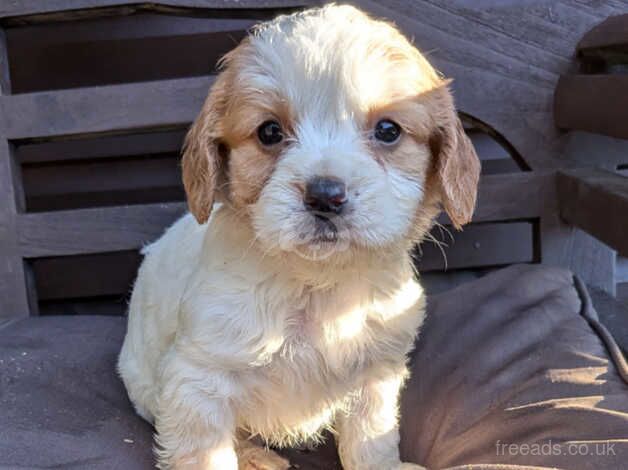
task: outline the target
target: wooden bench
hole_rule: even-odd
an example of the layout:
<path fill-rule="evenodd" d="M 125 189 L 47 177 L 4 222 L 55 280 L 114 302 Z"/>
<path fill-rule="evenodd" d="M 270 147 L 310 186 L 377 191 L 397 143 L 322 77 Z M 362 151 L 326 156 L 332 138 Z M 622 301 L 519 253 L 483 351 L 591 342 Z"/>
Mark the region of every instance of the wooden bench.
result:
<path fill-rule="evenodd" d="M 28 315 L 63 313 L 122 314 L 140 257 L 137 249 L 154 239 L 185 210 L 178 160 L 182 138 L 211 84 L 216 60 L 242 38 L 248 28 L 257 22 L 312 2 L 281 0 L 163 0 L 147 2 L 111 0 L 19 0 L 0 5 L 0 81 L 0 189 L 0 325 Z M 465 127 L 484 162 L 474 223 L 451 237 L 435 229 L 434 237 L 446 244 L 447 267 L 437 245 L 424 243 L 417 260 L 427 284 L 444 288 L 492 269 L 514 263 L 540 263 L 569 267 L 590 285 L 614 297 L 618 284 L 617 253 L 628 255 L 628 202 L 625 177 L 607 171 L 626 168 L 628 157 L 611 167 L 596 164 L 610 144 L 602 140 L 584 166 L 583 156 L 573 149 L 589 139 L 568 128 L 628 138 L 623 99 L 628 95 L 627 75 L 614 75 L 600 64 L 617 43 L 626 44 L 624 18 L 607 24 L 617 35 L 604 36 L 597 27 L 582 39 L 577 49 L 584 73 L 572 75 L 574 46 L 586 32 L 622 8 L 610 5 L 594 9 L 568 0 L 559 10 L 537 10 L 512 2 L 500 9 L 396 0 L 353 2 L 376 15 L 393 19 L 446 75 L 454 78 L 453 88 Z M 609 108 L 624 120 L 609 119 L 607 127 L 599 127 Z M 606 101 L 585 94 L 593 89 L 605 94 Z M 582 120 L 584 110 L 596 119 Z"/>

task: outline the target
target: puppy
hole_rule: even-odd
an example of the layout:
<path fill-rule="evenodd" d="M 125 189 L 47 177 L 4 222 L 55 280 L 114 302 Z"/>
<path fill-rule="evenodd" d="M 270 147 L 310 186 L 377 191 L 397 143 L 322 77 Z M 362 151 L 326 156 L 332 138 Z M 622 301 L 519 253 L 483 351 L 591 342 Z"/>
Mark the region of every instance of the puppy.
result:
<path fill-rule="evenodd" d="M 392 25 L 372 19 L 353 7 L 332 5 L 278 18 L 260 26 L 222 60 L 222 68 L 199 115 L 187 136 L 181 165 L 190 213 L 174 224 L 159 240 L 147 247 L 130 302 L 127 334 L 119 359 L 119 371 L 138 413 L 155 424 L 158 468 L 220 470 L 289 468 L 288 462 L 271 451 L 254 445 L 252 436 L 271 446 L 295 445 L 317 440 L 322 429 L 334 429 L 344 470 L 419 469 L 419 465 L 399 462 L 398 397 L 407 374 L 406 361 L 424 316 L 424 296 L 415 276 L 409 252 L 428 230 L 442 205 L 456 228 L 471 220 L 480 170 L 478 159 L 458 120 L 447 84 L 418 52 Z"/>

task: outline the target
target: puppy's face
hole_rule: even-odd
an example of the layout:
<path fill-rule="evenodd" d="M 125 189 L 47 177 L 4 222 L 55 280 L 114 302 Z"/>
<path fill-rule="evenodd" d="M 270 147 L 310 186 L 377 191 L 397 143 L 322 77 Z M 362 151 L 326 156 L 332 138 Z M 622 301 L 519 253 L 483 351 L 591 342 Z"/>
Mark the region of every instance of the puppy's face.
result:
<path fill-rule="evenodd" d="M 224 59 L 224 70 L 218 77 L 201 112 L 187 138 L 183 162 L 183 174 L 190 208 L 200 223 L 208 219 L 215 194 L 246 216 L 264 250 L 296 250 L 305 255 L 322 258 L 324 253 L 379 248 L 421 237 L 428 228 L 440 202 L 456 226 L 469 222 L 475 203 L 480 164 L 459 122 L 447 86 L 417 50 L 393 26 L 373 20 L 350 6 L 331 6 L 277 19 L 260 27 Z"/>

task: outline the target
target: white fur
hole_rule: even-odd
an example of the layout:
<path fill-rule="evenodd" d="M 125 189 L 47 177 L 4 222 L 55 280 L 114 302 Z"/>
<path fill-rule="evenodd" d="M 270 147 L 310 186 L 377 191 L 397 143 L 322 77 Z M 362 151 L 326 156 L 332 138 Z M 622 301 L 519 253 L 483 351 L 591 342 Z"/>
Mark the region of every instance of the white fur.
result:
<path fill-rule="evenodd" d="M 365 139 L 353 117 L 378 95 L 377 50 L 371 64 L 353 63 L 351 49 L 363 47 L 362 34 L 375 34 L 365 24 L 379 25 L 350 7 L 328 7 L 299 16 L 283 17 L 261 28 L 252 38 L 258 60 L 243 86 L 282 91 L 298 112 L 297 142 L 284 153 L 256 202 L 243 214 L 227 204 L 215 206 L 208 223 L 200 226 L 190 214 L 183 217 L 146 250 L 130 303 L 128 331 L 119 359 L 119 370 L 138 413 L 156 425 L 160 468 L 224 470 L 252 467 L 253 456 L 265 460 L 240 437 L 243 430 L 276 445 L 291 445 L 317 439 L 322 428 L 335 428 L 343 465 L 346 470 L 395 470 L 421 467 L 400 463 L 398 447 L 397 396 L 407 374 L 405 362 L 423 319 L 424 298 L 408 254 L 412 244 L 407 235 L 423 195 L 423 181 L 376 163 L 365 150 Z M 313 225 L 291 184 L 323 172 L 346 180 L 352 203 L 347 215 L 338 220 L 340 240 L 328 257 L 304 256 L 295 247 Z M 269 456 L 264 468 L 284 468 L 281 459 Z M 390 34 L 389 27 L 382 27 L 381 34 Z"/>

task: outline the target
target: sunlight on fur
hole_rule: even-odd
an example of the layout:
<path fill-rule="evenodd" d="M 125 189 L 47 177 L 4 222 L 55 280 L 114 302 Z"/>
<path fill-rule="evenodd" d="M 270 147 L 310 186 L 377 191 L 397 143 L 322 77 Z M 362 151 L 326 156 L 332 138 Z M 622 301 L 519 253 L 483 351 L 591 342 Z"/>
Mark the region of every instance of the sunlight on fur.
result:
<path fill-rule="evenodd" d="M 317 441 L 323 429 L 333 429 L 344 470 L 407 470 L 423 468 L 417 464 L 399 461 L 398 399 L 408 373 L 406 363 L 424 319 L 425 299 L 409 252 L 425 238 L 442 208 L 457 229 L 471 220 L 476 200 L 480 164 L 457 116 L 448 83 L 392 24 L 371 18 L 354 7 L 331 5 L 282 16 L 260 25 L 221 61 L 221 69 L 199 114 L 186 137 L 182 160 L 182 174 L 190 212 L 170 227 L 162 237 L 146 248 L 129 306 L 128 330 L 119 359 L 118 369 L 138 414 L 155 425 L 156 458 L 160 469 L 197 470 L 287 469 L 290 462 L 253 441 L 279 446 Z"/>
<path fill-rule="evenodd" d="M 384 299 L 377 299 L 373 301 L 373 308 L 378 311 L 384 320 L 388 320 L 407 311 L 409 309 L 416 305 L 423 296 L 423 288 L 412 278 L 404 282 L 395 292 L 391 293 L 389 297 Z"/>

